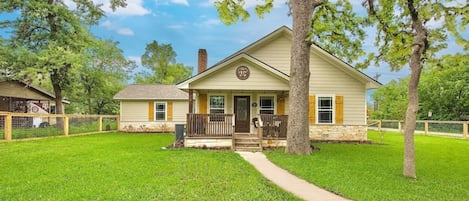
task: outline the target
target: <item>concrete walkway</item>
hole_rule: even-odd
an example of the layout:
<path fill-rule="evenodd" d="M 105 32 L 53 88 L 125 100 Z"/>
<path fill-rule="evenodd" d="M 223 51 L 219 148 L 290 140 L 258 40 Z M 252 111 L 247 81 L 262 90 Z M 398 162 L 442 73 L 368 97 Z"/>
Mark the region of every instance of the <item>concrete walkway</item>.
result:
<path fill-rule="evenodd" d="M 333 193 L 329 192 L 314 185 L 291 174 L 285 170 L 280 168 L 268 160 L 264 154 L 260 152 L 237 152 L 247 161 L 253 165 L 259 172 L 263 174 L 266 178 L 285 190 L 291 192 L 296 196 L 305 200 L 312 201 L 344 201 L 348 199 L 346 199 Z"/>

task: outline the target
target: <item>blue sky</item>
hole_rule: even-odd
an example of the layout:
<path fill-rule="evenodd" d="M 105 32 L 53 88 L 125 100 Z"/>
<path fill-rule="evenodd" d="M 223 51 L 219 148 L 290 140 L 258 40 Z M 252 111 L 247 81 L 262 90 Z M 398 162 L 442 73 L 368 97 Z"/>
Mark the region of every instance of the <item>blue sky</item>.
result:
<path fill-rule="evenodd" d="M 149 1 L 137 0 L 128 0 L 128 6 L 124 8 L 119 8 L 116 12 L 112 12 L 106 4 L 103 8 L 107 11 L 107 16 L 101 20 L 100 25 L 92 28 L 93 33 L 102 38 L 109 38 L 120 42 L 120 47 L 129 59 L 136 60 L 139 64 L 140 57 L 144 52 L 146 44 L 154 40 L 161 44 L 171 44 L 177 54 L 176 61 L 197 68 L 197 52 L 199 48 L 207 49 L 209 66 L 214 64 L 249 44 L 259 39 L 267 34 L 284 25 L 291 27 L 292 19 L 288 15 L 288 8 L 284 1 L 277 0 L 273 10 L 261 20 L 253 13 L 248 22 L 239 22 L 233 25 L 225 25 L 220 22 L 216 9 L 213 5 L 213 0 L 194 1 L 188 0 L 153 0 Z M 371 66 L 363 72 L 373 77 L 378 71 L 381 75 L 379 81 L 386 83 L 393 79 L 404 77 L 409 74 L 407 68 L 397 72 L 390 72 L 388 68 Z M 245 7 L 252 10 L 256 4 L 256 0 L 247 0 Z M 365 41 L 365 48 L 372 49 L 372 39 Z M 358 3 L 356 7 L 362 9 Z"/>
<path fill-rule="evenodd" d="M 199 48 L 207 49 L 209 67 L 249 44 L 259 39 L 265 35 L 284 25 L 291 27 L 292 19 L 288 15 L 288 8 L 284 1 L 277 0 L 273 10 L 261 20 L 253 13 L 248 22 L 241 22 L 228 26 L 221 23 L 216 9 L 213 5 L 214 0 L 127 0 L 128 5 L 124 8 L 120 8 L 114 12 L 110 9 L 108 4 L 109 0 L 92 0 L 96 3 L 104 3 L 103 8 L 106 12 L 106 17 L 100 20 L 100 24 L 91 28 L 92 32 L 97 36 L 103 39 L 111 39 L 120 43 L 119 47 L 123 50 L 126 57 L 140 64 L 140 57 L 144 52 L 146 45 L 154 40 L 161 44 L 171 44 L 177 54 L 176 61 L 180 63 L 197 68 L 197 52 Z M 390 72 L 386 66 L 371 66 L 363 72 L 373 77 L 377 72 L 381 74 L 379 81 L 385 84 L 391 80 L 407 76 L 409 72 L 408 67 L 398 72 Z M 364 43 L 364 48 L 368 51 L 372 51 L 374 38 L 370 36 Z M 245 8 L 252 10 L 256 4 L 257 0 L 246 0 Z M 353 1 L 358 12 L 365 12 L 358 1 Z M 450 42 L 448 51 L 455 51 Z M 64 0 L 66 4 L 72 5 L 69 0 Z"/>

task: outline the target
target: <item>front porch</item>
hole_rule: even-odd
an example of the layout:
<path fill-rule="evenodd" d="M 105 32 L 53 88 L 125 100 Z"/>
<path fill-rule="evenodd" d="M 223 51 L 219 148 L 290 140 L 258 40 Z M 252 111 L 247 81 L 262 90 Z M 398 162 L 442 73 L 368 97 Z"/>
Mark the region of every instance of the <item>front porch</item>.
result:
<path fill-rule="evenodd" d="M 254 118 L 249 125 L 251 127 L 250 132 L 240 132 L 236 130 L 235 118 L 235 114 L 188 114 L 187 119 L 185 145 L 187 147 L 210 148 L 216 148 L 229 147 L 234 150 L 262 150 L 263 147 L 268 147 L 285 146 L 287 129 L 288 115 L 283 115 L 261 114 Z"/>

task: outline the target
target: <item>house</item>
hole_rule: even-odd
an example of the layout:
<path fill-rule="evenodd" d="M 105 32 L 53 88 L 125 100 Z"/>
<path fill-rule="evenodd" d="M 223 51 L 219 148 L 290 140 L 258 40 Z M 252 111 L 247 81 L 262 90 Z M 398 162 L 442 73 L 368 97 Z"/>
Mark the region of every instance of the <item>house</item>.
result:
<path fill-rule="evenodd" d="M 33 85 L 29 84 L 25 82 L 13 80 L 2 80 L 0 83 L 0 111 L 7 112 L 21 113 L 42 114 L 55 114 L 55 96 L 45 90 Z M 32 127 L 38 127 L 41 123 L 45 121 L 50 121 L 42 117 L 25 117 L 27 124 Z M 0 123 L 3 127 L 3 119 L 0 119 Z M 62 104 L 68 104 L 68 101 L 63 101 Z"/>
<path fill-rule="evenodd" d="M 289 94 L 290 67 L 292 32 L 290 28 L 283 26 L 255 42 L 222 60 L 211 67 L 207 69 L 207 52 L 203 49 L 199 50 L 198 59 L 198 74 L 178 84 L 177 88 L 187 93 L 186 101 L 180 104 L 184 111 L 189 113 L 185 119 L 181 115 L 181 123 L 186 123 L 186 134 L 184 143 L 186 147 L 230 147 L 234 149 L 259 149 L 270 146 L 285 146 L 286 142 Z M 378 88 L 381 84 L 316 45 L 312 45 L 310 56 L 310 69 L 311 73 L 309 95 L 309 111 L 309 135 L 311 140 L 344 141 L 367 141 L 366 106 L 366 90 Z M 146 118 L 145 111 L 151 111 L 151 105 L 146 107 L 141 103 L 142 116 L 134 118 Z M 129 112 L 127 108 L 122 108 L 121 113 Z M 175 110 L 176 106 L 171 109 Z"/>
<path fill-rule="evenodd" d="M 174 85 L 160 85 L 138 84 L 128 86 L 116 94 L 113 98 L 120 101 L 120 131 L 131 132 L 174 132 L 176 124 L 185 124 L 186 118 L 188 111 L 188 94 L 185 92 L 180 90 Z"/>
<path fill-rule="evenodd" d="M 179 88 L 189 93 L 189 111 L 194 111 L 188 116 L 185 146 L 223 146 L 240 147 L 253 141 L 260 140 L 260 146 L 280 146 L 285 145 L 288 109 L 288 102 L 292 31 L 289 27 L 283 26 L 273 32 L 233 54 L 210 68 L 206 68 L 206 54 L 205 50 L 199 51 L 199 59 L 198 74 L 187 80 L 178 84 Z M 309 137 L 313 140 L 356 141 L 367 141 L 366 106 L 366 90 L 378 88 L 381 84 L 316 45 L 312 45 L 310 57 L 309 124 Z M 254 118 L 260 121 L 264 129 L 260 135 Z M 242 140 L 241 133 L 250 133 L 249 140 Z M 231 131 L 229 124 L 235 125 Z M 252 134 L 258 134 L 253 140 Z"/>

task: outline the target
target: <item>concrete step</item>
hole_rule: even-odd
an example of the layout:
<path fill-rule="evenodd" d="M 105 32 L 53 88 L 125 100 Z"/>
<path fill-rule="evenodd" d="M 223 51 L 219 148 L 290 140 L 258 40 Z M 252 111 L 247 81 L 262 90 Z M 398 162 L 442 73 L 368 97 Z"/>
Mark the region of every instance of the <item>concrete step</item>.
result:
<path fill-rule="evenodd" d="M 235 150 L 238 151 L 242 151 L 255 152 L 262 151 L 262 148 L 260 147 L 236 147 Z"/>

